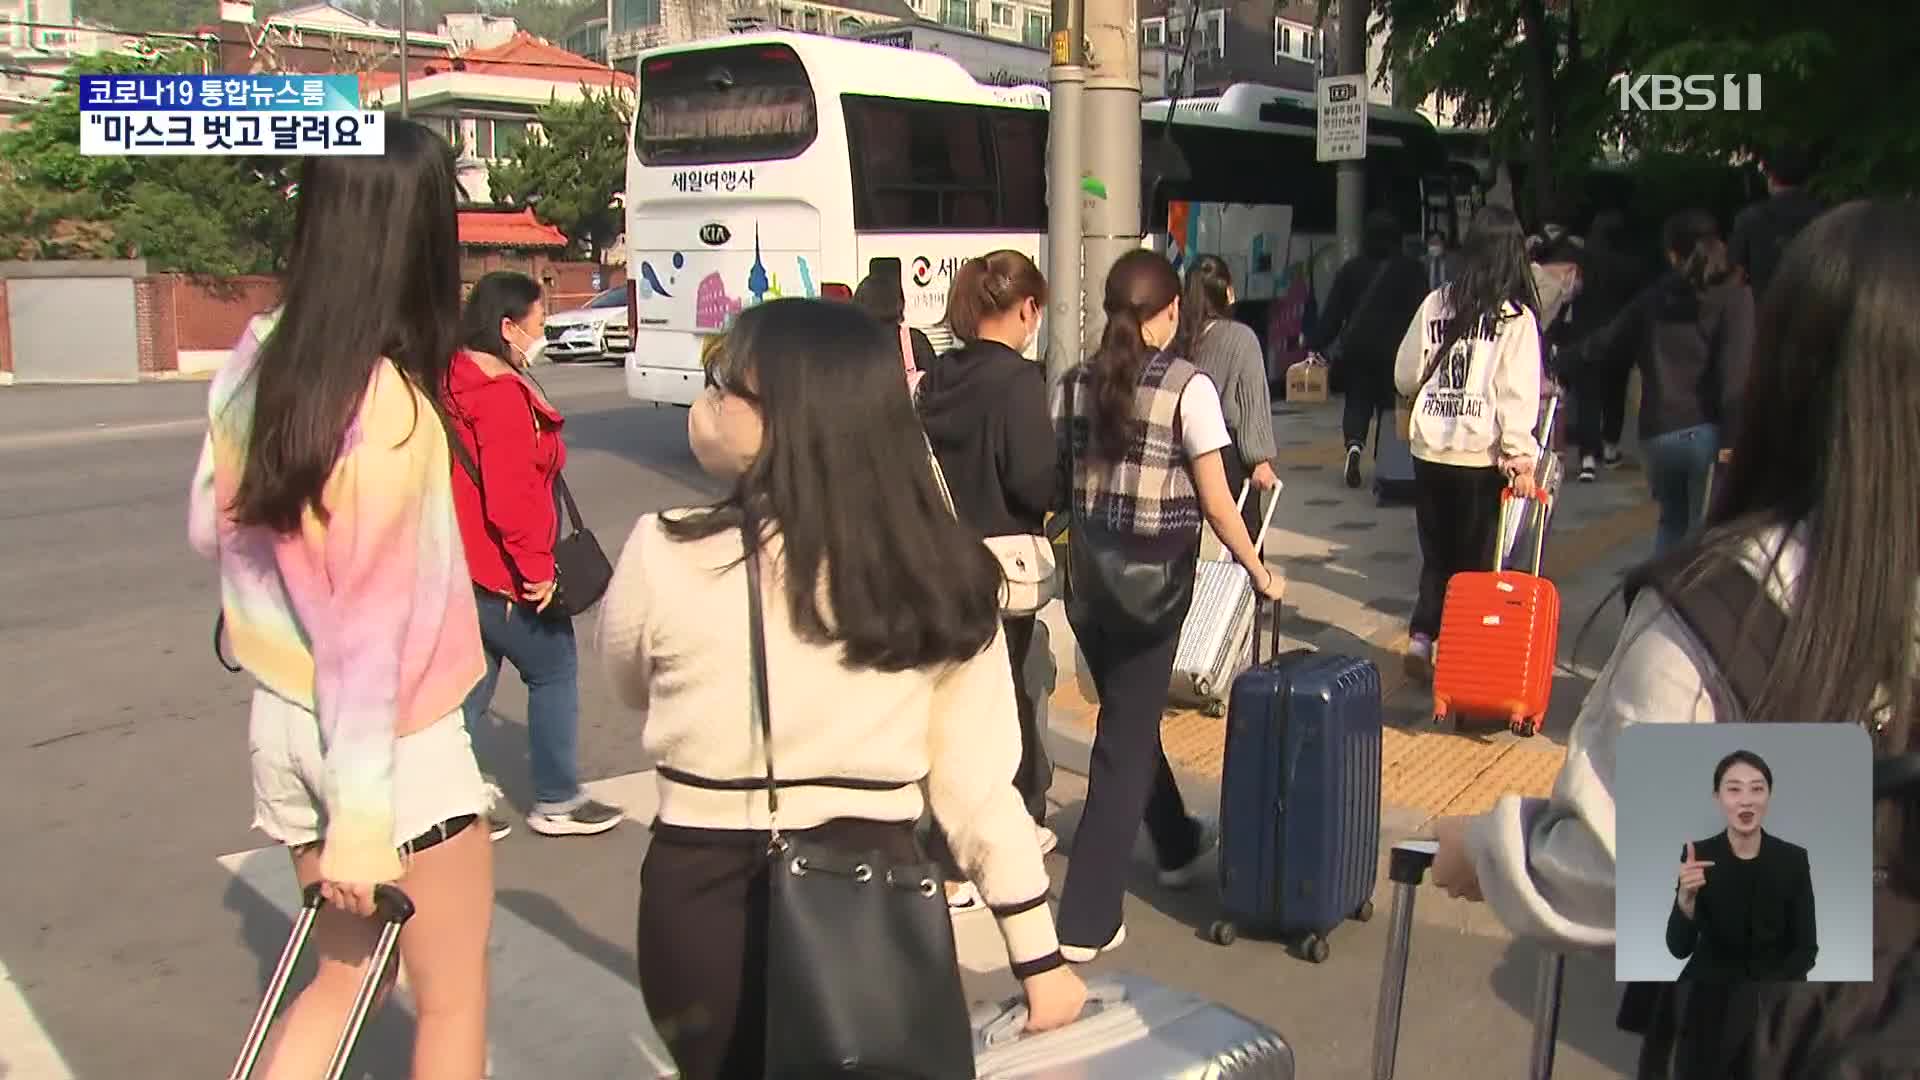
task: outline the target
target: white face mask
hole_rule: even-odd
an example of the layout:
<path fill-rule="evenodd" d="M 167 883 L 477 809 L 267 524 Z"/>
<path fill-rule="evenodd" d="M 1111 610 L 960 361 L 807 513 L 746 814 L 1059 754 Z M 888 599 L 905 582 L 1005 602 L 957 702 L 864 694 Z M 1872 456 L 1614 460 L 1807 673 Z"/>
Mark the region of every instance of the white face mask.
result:
<path fill-rule="evenodd" d="M 730 483 L 744 474 L 760 451 L 763 435 L 759 412 L 746 400 L 710 388 L 689 408 L 688 433 L 690 446 L 702 469 L 717 480 Z"/>

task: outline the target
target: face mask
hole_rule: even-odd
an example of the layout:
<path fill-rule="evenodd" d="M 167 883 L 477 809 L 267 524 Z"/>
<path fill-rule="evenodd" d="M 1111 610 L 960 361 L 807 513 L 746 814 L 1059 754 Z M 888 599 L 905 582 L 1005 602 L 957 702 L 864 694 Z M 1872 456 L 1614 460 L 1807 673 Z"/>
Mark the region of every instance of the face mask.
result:
<path fill-rule="evenodd" d="M 1444 255 L 1444 248 L 1440 246 L 1437 245 L 1427 248 L 1429 257 L 1437 259 Z"/>
<path fill-rule="evenodd" d="M 709 389 L 689 409 L 688 432 L 690 446 L 703 471 L 718 480 L 731 483 L 745 473 L 761 449 L 762 429 L 759 412 L 745 400 Z"/>

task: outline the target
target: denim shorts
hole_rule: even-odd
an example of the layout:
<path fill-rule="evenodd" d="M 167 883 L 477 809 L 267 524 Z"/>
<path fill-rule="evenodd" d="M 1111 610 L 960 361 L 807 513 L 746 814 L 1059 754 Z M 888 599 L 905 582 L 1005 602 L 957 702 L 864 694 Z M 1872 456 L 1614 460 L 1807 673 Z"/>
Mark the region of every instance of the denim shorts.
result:
<path fill-rule="evenodd" d="M 322 840 L 325 832 L 324 763 L 318 720 L 311 711 L 263 688 L 256 688 L 252 702 L 249 737 L 254 803 L 253 826 L 279 843 L 296 848 Z M 436 825 L 461 816 L 485 814 L 490 799 L 474 755 L 462 711 L 457 708 L 428 727 L 395 740 L 393 769 L 394 805 L 394 843 L 397 848 L 425 834 Z"/>

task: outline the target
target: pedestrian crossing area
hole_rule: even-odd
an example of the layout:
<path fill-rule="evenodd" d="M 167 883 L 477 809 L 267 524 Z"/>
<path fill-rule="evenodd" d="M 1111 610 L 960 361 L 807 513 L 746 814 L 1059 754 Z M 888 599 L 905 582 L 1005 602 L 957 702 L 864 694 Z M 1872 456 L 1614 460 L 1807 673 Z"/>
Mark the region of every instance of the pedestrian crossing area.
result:
<path fill-rule="evenodd" d="M 648 1019 L 643 996 L 633 976 L 616 971 L 498 901 L 494 906 L 490 951 L 491 996 L 489 1006 L 491 1080 L 518 1080 L 562 1076 L 575 1080 L 671 1080 L 679 1075 L 664 1045 Z M 217 865 L 249 890 L 274 905 L 291 924 L 301 899 L 285 853 L 275 845 L 221 856 Z M 955 924 L 961 967 L 974 975 L 991 975 L 1006 970 L 1005 950 L 992 919 L 983 913 L 961 916 Z M 630 821 L 622 829 L 644 829 L 658 806 L 653 772 L 644 770 L 585 785 L 590 797 L 626 809 Z M 22 1068 L 12 1076 L 69 1080 L 71 1074 Z M 411 1010 L 404 970 L 392 1005 Z M 7 1001 L 0 995 L 0 1031 L 7 1030 Z M 559 894 L 550 899 L 564 907 L 568 897 Z M 501 859 L 512 858 L 512 848 L 501 847 Z M 1003 992 L 1013 992 L 1010 979 Z"/>

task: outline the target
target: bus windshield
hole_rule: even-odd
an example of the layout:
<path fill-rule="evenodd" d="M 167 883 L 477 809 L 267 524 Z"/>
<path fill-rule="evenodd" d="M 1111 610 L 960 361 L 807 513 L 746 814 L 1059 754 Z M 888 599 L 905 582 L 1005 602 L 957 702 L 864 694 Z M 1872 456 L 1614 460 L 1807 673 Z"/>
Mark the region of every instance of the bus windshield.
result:
<path fill-rule="evenodd" d="M 654 57 L 643 62 L 634 144 L 635 154 L 645 166 L 682 166 L 779 160 L 797 157 L 813 143 L 819 127 L 813 88 L 800 57 L 788 45 L 760 43 Z"/>

